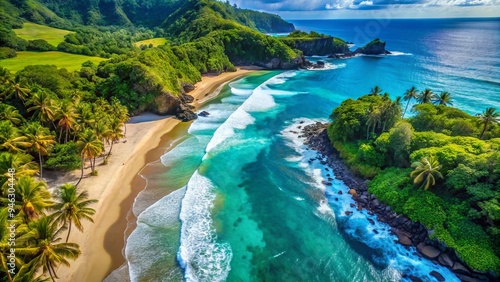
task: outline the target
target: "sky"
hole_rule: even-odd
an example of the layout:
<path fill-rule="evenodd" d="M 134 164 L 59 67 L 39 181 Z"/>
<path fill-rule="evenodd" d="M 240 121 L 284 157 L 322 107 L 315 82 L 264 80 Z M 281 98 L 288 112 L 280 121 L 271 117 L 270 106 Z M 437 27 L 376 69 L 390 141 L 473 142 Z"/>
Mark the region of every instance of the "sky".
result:
<path fill-rule="evenodd" d="M 500 17 L 500 0 L 230 0 L 230 4 L 236 4 L 238 7 L 251 9 L 278 14 L 284 18 L 289 20 L 298 19 L 319 19 L 352 18 L 449 18 L 472 17 Z"/>

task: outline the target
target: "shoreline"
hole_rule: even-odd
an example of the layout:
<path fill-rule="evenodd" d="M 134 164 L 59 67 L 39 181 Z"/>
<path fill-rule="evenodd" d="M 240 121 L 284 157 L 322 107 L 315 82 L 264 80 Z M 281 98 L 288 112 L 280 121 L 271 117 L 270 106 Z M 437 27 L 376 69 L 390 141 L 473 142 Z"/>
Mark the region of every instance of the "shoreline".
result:
<path fill-rule="evenodd" d="M 133 205 L 135 198 L 146 186 L 146 181 L 140 174 L 144 167 L 151 162 L 157 161 L 170 145 L 163 143 L 170 139 L 170 135 L 182 122 L 170 116 L 157 120 L 134 123 L 127 123 L 126 137 L 115 144 L 108 165 L 101 166 L 102 159 L 97 159 L 99 176 L 95 177 L 87 176 L 90 170 L 86 169 L 84 178 L 78 188 L 88 190 L 90 199 L 99 199 L 98 203 L 91 207 L 97 211 L 94 217 L 94 223 L 88 222 L 83 222 L 84 232 L 75 231 L 71 233 L 69 241 L 79 244 L 82 253 L 79 258 L 72 262 L 70 267 L 60 266 L 57 271 L 61 281 L 102 281 L 114 270 L 126 262 L 123 252 L 126 239 L 135 226 L 135 217 L 132 212 Z M 251 67 L 241 67 L 235 72 L 223 73 L 217 76 L 203 76 L 202 81 L 197 83 L 194 90 L 189 93 L 194 99 L 193 105 L 198 108 L 218 95 L 223 86 L 231 81 L 248 74 L 263 69 Z M 79 177 L 79 172 L 75 171 L 50 184 L 54 186 L 73 181 Z"/>
<path fill-rule="evenodd" d="M 357 205 L 358 210 L 365 209 L 371 214 L 376 215 L 378 221 L 385 223 L 391 227 L 391 233 L 397 236 L 398 240 L 393 241 L 407 247 L 413 246 L 419 255 L 423 258 L 431 261 L 436 264 L 446 267 L 462 281 L 494 281 L 495 278 L 486 273 L 480 273 L 473 270 L 461 260 L 454 250 L 434 239 L 430 239 L 428 229 L 419 222 L 415 222 L 404 215 L 397 214 L 389 206 L 382 203 L 372 194 L 368 192 L 368 180 L 354 175 L 339 154 L 339 153 L 331 144 L 327 134 L 327 124 L 317 123 L 306 126 L 298 134 L 305 139 L 304 143 L 308 148 L 317 152 L 318 158 L 325 158 L 324 165 L 329 167 L 334 172 L 335 178 L 341 180 L 349 189 L 346 193 L 350 194 Z M 428 274 L 439 281 L 444 281 L 443 276 L 438 271 L 433 271 Z M 417 277 L 403 275 L 413 281 L 422 281 Z M 329 181 L 325 185 L 332 185 Z"/>

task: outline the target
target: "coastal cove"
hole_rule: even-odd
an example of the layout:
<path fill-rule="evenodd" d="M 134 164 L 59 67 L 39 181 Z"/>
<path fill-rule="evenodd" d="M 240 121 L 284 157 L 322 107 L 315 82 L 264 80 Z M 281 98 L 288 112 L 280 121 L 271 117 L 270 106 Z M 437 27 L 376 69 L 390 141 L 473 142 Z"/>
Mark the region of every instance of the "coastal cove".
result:
<path fill-rule="evenodd" d="M 0 274 L 0 281 L 207 282 L 308 281 L 431 282 L 442 281 L 493 282 L 500 278 L 500 18 L 446 18 L 454 14 L 448 11 L 440 18 L 403 19 L 404 13 L 443 10 L 477 11 L 500 7 L 496 1 L 471 6 L 449 1 L 413 3 L 324 2 L 213 0 L 98 0 L 94 1 L 6 0 L 0 2 Z M 379 15 L 388 10 L 385 18 L 305 20 L 305 15 Z M 304 20 L 284 20 L 283 15 L 296 15 Z"/>
<path fill-rule="evenodd" d="M 63 281 L 74 281 L 75 277 L 86 277 L 92 280 L 102 280 L 113 270 L 124 263 L 123 250 L 127 235 L 131 232 L 135 223 L 135 218 L 131 212 L 131 208 L 138 193 L 144 189 L 146 184 L 139 174 L 147 164 L 156 161 L 168 148 L 169 136 L 174 135 L 186 125 L 171 117 L 146 116 L 144 121 L 127 124 L 128 139 L 116 145 L 114 150 L 115 158 L 110 158 L 109 164 L 99 169 L 101 174 L 97 177 L 84 178 L 81 185 L 88 190 L 91 197 L 103 199 L 95 208 L 99 216 L 94 219 L 94 223 L 84 222 L 86 233 L 72 233 L 70 239 L 80 244 L 84 251 L 81 257 L 73 263 L 71 268 L 61 268 L 59 275 Z M 236 72 L 228 73 L 217 76 L 208 76 L 196 85 L 196 89 L 190 93 L 196 99 L 194 106 L 199 107 L 214 97 L 223 85 L 234 79 L 254 71 L 241 69 Z M 75 171 L 75 175 L 69 175 L 57 181 L 63 183 L 69 179 L 74 179 L 79 177 Z M 58 185 L 56 182 L 49 185 Z M 88 267 L 91 262 L 93 267 Z"/>
<path fill-rule="evenodd" d="M 322 281 L 337 278 L 356 280 L 362 277 L 376 281 L 394 281 L 414 279 L 438 279 L 429 274 L 437 272 L 451 282 L 458 278 L 444 267 L 438 266 L 393 242 L 399 239 L 391 234 L 390 227 L 379 222 L 365 211 L 359 214 L 343 183 L 334 177 L 319 160 L 309 163 L 317 156 L 307 150 L 291 131 L 301 131 L 297 128 L 315 120 L 323 121 L 346 98 L 358 98 L 375 85 L 359 69 L 370 69 L 374 80 L 394 97 L 403 94 L 392 89 L 407 89 L 406 80 L 400 81 L 402 65 L 417 64 L 410 70 L 419 69 L 419 53 L 406 54 L 404 49 L 391 49 L 389 41 L 387 50 L 402 52 L 380 58 L 360 57 L 343 60 L 310 57 L 310 61 L 325 60 L 325 69 L 278 72 L 259 79 L 257 75 L 234 82 L 220 94 L 220 98 L 200 109 L 210 113 L 209 118 L 199 117 L 188 130 L 189 135 L 163 157 L 161 163 L 170 168 L 156 184 L 184 189 L 165 197 L 145 210 L 138 218 L 143 223 L 139 237 L 129 242 L 128 251 L 134 279 L 141 279 L 142 275 L 169 277 L 175 282 L 187 277 L 189 281 L 224 280 L 286 279 L 291 276 Z M 482 106 L 472 106 L 459 95 L 453 95 L 455 105 L 472 113 L 483 111 Z M 444 72 L 426 73 L 415 72 L 402 75 L 430 78 L 424 82 L 430 84 L 448 75 Z M 140 249 L 150 254 L 165 253 L 146 265 L 140 262 L 132 255 Z M 444 90 L 454 93 L 463 91 L 460 81 L 451 80 Z M 480 88 L 494 94 L 494 87 L 485 82 Z M 332 192 L 325 182 L 332 182 L 334 189 Z M 180 245 L 165 242 L 180 240 Z M 348 267 L 357 263 L 364 267 Z M 347 217 L 345 211 L 355 212 Z M 160 220 L 160 214 L 169 216 Z M 342 190 L 342 195 L 337 194 L 337 189 Z"/>

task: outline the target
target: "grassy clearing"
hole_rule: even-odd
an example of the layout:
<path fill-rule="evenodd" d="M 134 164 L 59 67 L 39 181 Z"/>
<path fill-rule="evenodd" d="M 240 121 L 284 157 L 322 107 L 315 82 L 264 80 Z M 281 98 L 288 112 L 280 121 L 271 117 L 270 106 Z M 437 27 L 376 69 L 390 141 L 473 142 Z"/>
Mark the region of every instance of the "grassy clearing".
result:
<path fill-rule="evenodd" d="M 90 60 L 96 64 L 106 59 L 98 57 L 86 56 L 54 51 L 46 52 L 37 52 L 23 51 L 21 52 L 17 52 L 17 57 L 8 59 L 0 60 L 0 66 L 8 69 L 14 72 L 18 71 L 29 65 L 55 65 L 59 68 L 65 68 L 69 71 L 80 70 L 82 63 Z"/>
<path fill-rule="evenodd" d="M 167 39 L 165 38 L 154 38 L 150 39 L 139 41 L 135 43 L 134 42 L 134 46 L 139 47 L 139 49 L 141 45 L 145 45 L 150 46 L 148 45 L 153 44 L 153 47 L 158 47 L 156 46 L 164 45 L 167 41 Z"/>
<path fill-rule="evenodd" d="M 16 33 L 16 35 L 26 40 L 44 39 L 50 44 L 56 47 L 60 43 L 64 41 L 64 36 L 72 32 L 71 31 L 59 29 L 28 22 L 23 24 L 23 29 L 16 29 L 12 30 Z"/>

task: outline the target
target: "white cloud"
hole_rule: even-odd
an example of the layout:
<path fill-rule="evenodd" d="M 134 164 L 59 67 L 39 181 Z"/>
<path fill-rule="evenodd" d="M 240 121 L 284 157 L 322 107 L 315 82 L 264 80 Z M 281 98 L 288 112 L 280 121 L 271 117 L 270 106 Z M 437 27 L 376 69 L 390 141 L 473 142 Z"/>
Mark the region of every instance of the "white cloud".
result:
<path fill-rule="evenodd" d="M 394 18 L 432 18 L 455 17 L 500 17 L 500 0 L 229 0 L 232 4 L 236 3 L 240 7 L 254 9 L 278 14 L 287 19 L 318 19 L 341 18 L 366 18 L 385 17 L 388 13 Z"/>

